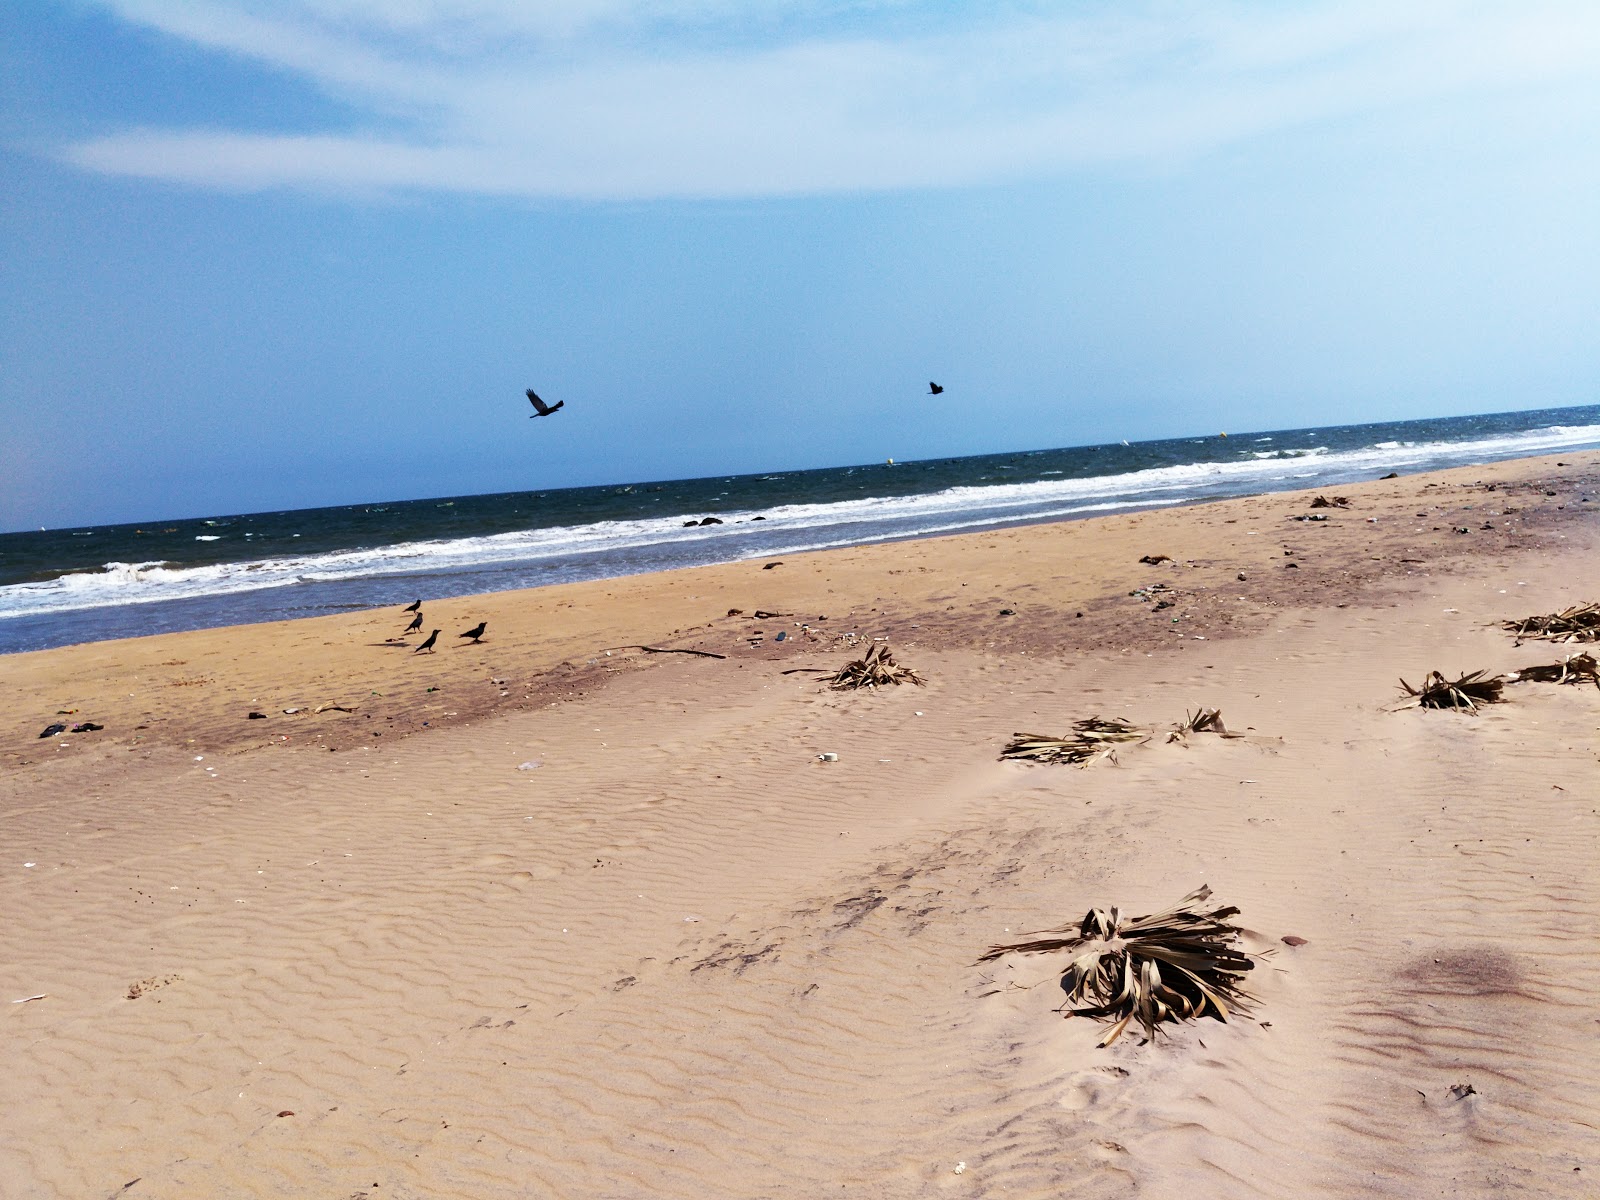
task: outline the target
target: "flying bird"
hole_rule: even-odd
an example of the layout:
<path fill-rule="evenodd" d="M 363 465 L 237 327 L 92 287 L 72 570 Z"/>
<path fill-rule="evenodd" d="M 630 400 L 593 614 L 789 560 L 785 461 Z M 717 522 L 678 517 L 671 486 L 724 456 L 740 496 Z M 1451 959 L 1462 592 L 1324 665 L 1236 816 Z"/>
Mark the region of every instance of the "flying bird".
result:
<path fill-rule="evenodd" d="M 470 638 L 475 645 L 479 642 L 486 629 L 486 620 L 479 623 L 476 627 L 458 635 L 457 637 Z"/>
<path fill-rule="evenodd" d="M 423 622 L 423 615 L 419 610 L 413 619 L 404 631 L 405 635 L 419 630 Z"/>
<path fill-rule="evenodd" d="M 929 383 L 929 395 L 935 395 L 942 394 L 945 389 L 940 385 L 935 382 L 931 381 Z"/>
<path fill-rule="evenodd" d="M 413 613 L 419 612 L 422 601 L 419 599 L 407 606 L 402 611 Z"/>
<path fill-rule="evenodd" d="M 531 388 L 526 390 L 527 397 L 536 411 L 532 416 L 539 417 L 550 415 L 564 406 L 564 401 L 559 401 L 553 405 L 547 405 Z"/>
<path fill-rule="evenodd" d="M 436 629 L 431 632 L 428 638 L 413 651 L 414 654 L 424 651 L 433 652 L 434 645 L 438 636 L 441 631 Z"/>

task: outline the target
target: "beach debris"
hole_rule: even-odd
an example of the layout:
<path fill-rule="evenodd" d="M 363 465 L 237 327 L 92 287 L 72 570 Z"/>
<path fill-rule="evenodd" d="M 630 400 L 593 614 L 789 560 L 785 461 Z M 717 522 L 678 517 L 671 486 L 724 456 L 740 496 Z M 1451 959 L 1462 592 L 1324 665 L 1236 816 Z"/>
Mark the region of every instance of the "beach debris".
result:
<path fill-rule="evenodd" d="M 72 725 L 71 732 L 76 733 L 98 731 L 105 729 L 102 724 L 91 721 L 88 721 Z"/>
<path fill-rule="evenodd" d="M 76 708 L 72 708 L 70 709 L 65 709 L 57 710 L 56 715 L 76 715 L 80 710 Z"/>
<path fill-rule="evenodd" d="M 247 719 L 252 720 L 267 719 L 267 714 L 257 711 L 252 711 L 247 714 Z"/>
<path fill-rule="evenodd" d="M 337 702 L 327 702 L 316 707 L 312 710 L 314 714 L 318 714 L 330 711 L 336 711 L 346 713 L 354 713 L 359 706 L 345 706 Z"/>
<path fill-rule="evenodd" d="M 1212 733 L 1224 738 L 1242 738 L 1247 735 L 1230 732 L 1225 726 L 1218 709 L 1201 707 L 1191 715 L 1185 709 L 1185 720 L 1180 724 L 1175 726 L 1169 733 L 1166 741 L 1184 743 L 1189 735 L 1200 733 Z"/>
<path fill-rule="evenodd" d="M 1101 757 L 1108 757 L 1115 763 L 1115 746 L 1122 743 L 1147 741 L 1152 734 L 1120 718 L 1089 717 L 1074 723 L 1072 733 L 1061 737 L 1017 732 L 1001 752 L 1001 759 L 1026 759 L 1040 762 L 1085 765 Z"/>
<path fill-rule="evenodd" d="M 1115 1020 L 1098 1044 L 1103 1047 L 1115 1041 L 1135 1019 L 1143 1026 L 1148 1039 L 1155 1040 L 1161 1024 L 1189 1020 L 1208 1014 L 1225 1023 L 1233 1010 L 1249 1013 L 1253 999 L 1242 988 L 1244 976 L 1256 966 L 1252 957 L 1237 947 L 1242 929 L 1228 919 L 1240 912 L 1235 906 L 1202 909 L 1212 892 L 1203 885 L 1169 908 L 1152 914 L 1124 919 L 1118 907 L 1090 909 L 1075 931 L 1070 927 L 1049 931 L 1028 941 L 992 946 L 978 961 L 989 962 L 1011 953 L 1033 954 L 1069 951 L 1073 956 L 1062 977 L 1067 1015 Z"/>
<path fill-rule="evenodd" d="M 726 659 L 726 655 L 701 650 L 674 648 L 663 648 L 640 644 L 631 644 L 612 648 L 604 652 L 610 654 L 611 650 L 635 649 L 650 653 L 667 654 L 685 654 L 716 659 Z"/>
<path fill-rule="evenodd" d="M 9 1001 L 13 1004 L 22 1004 L 44 999 L 48 997 L 48 994 L 36 994 Z"/>
<path fill-rule="evenodd" d="M 770 570 L 783 565 L 782 561 L 775 561 L 763 565 L 763 570 Z"/>
<path fill-rule="evenodd" d="M 1476 711 L 1478 705 L 1501 702 L 1504 679 L 1499 676 L 1491 676 L 1482 670 L 1463 675 L 1454 680 L 1447 680 L 1440 671 L 1435 670 L 1428 673 L 1419 687 L 1412 687 L 1401 677 L 1400 688 L 1414 698 L 1416 706 L 1431 708 Z"/>
<path fill-rule="evenodd" d="M 1329 497 L 1319 494 L 1311 502 L 1309 507 L 1313 509 L 1326 508 L 1335 508 L 1346 509 L 1350 507 L 1350 502 L 1346 497 L 1340 496 Z"/>
<path fill-rule="evenodd" d="M 818 761 L 825 762 L 835 762 L 839 761 L 839 757 L 837 753 L 829 752 L 823 752 L 816 756 Z"/>
<path fill-rule="evenodd" d="M 780 631 L 775 635 L 774 642 L 784 642 L 787 638 L 787 631 Z"/>
<path fill-rule="evenodd" d="M 883 643 L 871 647 L 863 657 L 853 660 L 824 679 L 828 686 L 837 690 L 849 690 L 907 683 L 922 686 L 926 681 L 914 670 L 896 663 L 887 644 Z"/>
<path fill-rule="evenodd" d="M 1381 480 L 1385 480 L 1399 478 L 1398 472 L 1392 472 L 1380 477 Z"/>
<path fill-rule="evenodd" d="M 998 611 L 998 616 L 1004 617 L 1016 615 L 1016 610 L 1009 608 L 1004 608 Z"/>
<path fill-rule="evenodd" d="M 1600 602 L 1572 606 L 1557 613 L 1530 616 L 1519 620 L 1502 620 L 1501 626 L 1515 634 L 1519 644 L 1527 640 L 1546 640 L 1556 642 L 1584 642 L 1600 640 Z"/>
<path fill-rule="evenodd" d="M 281 1110 L 276 1114 L 278 1118 L 286 1118 L 296 1116 L 295 1112 L 291 1110 Z"/>
<path fill-rule="evenodd" d="M 1469 1096 L 1479 1094 L 1471 1083 L 1453 1085 L 1447 1093 L 1452 1100 L 1459 1102 Z"/>
<path fill-rule="evenodd" d="M 1552 682 L 1560 684 L 1593 683 L 1600 689 L 1600 664 L 1592 653 L 1582 652 L 1571 655 L 1559 662 L 1528 667 L 1511 673 L 1505 677 L 1506 682 Z"/>
<path fill-rule="evenodd" d="M 727 610 L 726 616 L 731 617 L 735 617 L 744 615 L 744 610 L 736 608 L 731 608 Z"/>
<path fill-rule="evenodd" d="M 1291 947 L 1298 947 L 1308 944 L 1308 939 L 1294 935 L 1285 935 L 1280 938 L 1281 942 Z"/>
<path fill-rule="evenodd" d="M 1301 522 L 1324 522 L 1329 518 L 1324 514 L 1317 513 L 1313 514 L 1301 514 L 1293 515 L 1290 519 Z"/>
<path fill-rule="evenodd" d="M 1153 555 L 1144 555 L 1139 560 L 1141 564 L 1158 565 L 1163 562 L 1170 562 L 1174 560 L 1166 554 L 1155 554 Z"/>
<path fill-rule="evenodd" d="M 303 711 L 303 709 L 299 707 L 292 707 L 281 710 L 286 715 L 294 715 Z"/>
<path fill-rule="evenodd" d="M 517 766 L 518 771 L 526 771 L 535 770 L 541 768 L 543 764 L 541 760 L 527 760 Z"/>
<path fill-rule="evenodd" d="M 67 731 L 67 726 L 62 723 L 52 723 L 44 728 L 38 736 L 39 739 L 48 738 Z"/>
<path fill-rule="evenodd" d="M 787 617 L 793 614 L 788 614 L 758 609 L 753 612 L 754 619 L 769 619 Z"/>

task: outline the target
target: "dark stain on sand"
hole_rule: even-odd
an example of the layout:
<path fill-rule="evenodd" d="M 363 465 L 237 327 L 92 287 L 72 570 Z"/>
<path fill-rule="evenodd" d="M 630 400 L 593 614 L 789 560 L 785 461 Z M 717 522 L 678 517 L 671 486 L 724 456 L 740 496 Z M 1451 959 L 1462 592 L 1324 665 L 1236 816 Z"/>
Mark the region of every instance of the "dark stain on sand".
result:
<path fill-rule="evenodd" d="M 1516 956 L 1497 946 L 1446 948 L 1415 958 L 1402 969 L 1400 976 L 1411 983 L 1414 991 L 1431 994 L 1461 996 L 1529 995 L 1526 985 L 1526 973 Z"/>

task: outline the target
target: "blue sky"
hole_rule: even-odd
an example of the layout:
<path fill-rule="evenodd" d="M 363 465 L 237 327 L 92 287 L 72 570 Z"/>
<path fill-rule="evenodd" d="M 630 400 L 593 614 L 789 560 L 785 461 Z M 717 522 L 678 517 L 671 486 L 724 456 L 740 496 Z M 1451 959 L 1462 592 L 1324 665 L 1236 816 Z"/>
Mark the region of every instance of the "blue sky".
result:
<path fill-rule="evenodd" d="M 1588 2 L 924 3 L 914 0 L 565 0 L 28 0 L 0 8 L 0 530 L 962 454 L 1186 434 L 1590 403 L 1600 399 L 1600 8 Z M 558 417 L 528 422 L 523 387 L 568 404 Z"/>

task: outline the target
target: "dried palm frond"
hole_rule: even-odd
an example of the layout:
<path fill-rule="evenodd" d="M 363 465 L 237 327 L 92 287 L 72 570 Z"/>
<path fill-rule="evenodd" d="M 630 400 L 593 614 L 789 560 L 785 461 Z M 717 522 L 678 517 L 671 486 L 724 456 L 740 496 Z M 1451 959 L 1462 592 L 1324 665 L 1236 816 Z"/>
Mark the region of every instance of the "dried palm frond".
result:
<path fill-rule="evenodd" d="M 1558 642 L 1583 642 L 1600 640 L 1600 603 L 1590 603 L 1570 607 L 1557 613 L 1531 616 L 1518 620 L 1504 620 L 1499 623 L 1502 627 L 1515 633 L 1518 641 L 1531 640 L 1548 640 Z"/>
<path fill-rule="evenodd" d="M 1478 705 L 1502 701 L 1503 676 L 1490 676 L 1482 670 L 1464 675 L 1453 681 L 1447 679 L 1438 671 L 1429 672 L 1419 687 L 1412 687 L 1401 677 L 1400 687 L 1422 707 L 1475 711 Z"/>
<path fill-rule="evenodd" d="M 1017 732 L 1001 753 L 1001 759 L 1028 759 L 1044 762 L 1063 762 L 1084 765 L 1098 757 L 1113 755 L 1116 744 L 1148 740 L 1150 732 L 1136 727 L 1123 719 L 1091 717 L 1074 723 L 1072 733 L 1062 737 Z"/>
<path fill-rule="evenodd" d="M 1009 953 L 1044 953 L 1066 950 L 1074 955 L 1061 978 L 1072 1014 L 1116 1021 L 1098 1044 L 1111 1045 L 1136 1018 L 1153 1040 L 1161 1023 L 1195 1019 L 1208 1013 L 1224 1023 L 1233 1009 L 1248 1013 L 1253 998 L 1241 988 L 1245 974 L 1254 968 L 1254 959 L 1237 947 L 1241 928 L 1227 920 L 1240 911 L 1232 906 L 1201 911 L 1212 892 L 1204 885 L 1167 910 L 1125 920 L 1117 908 L 1090 910 L 1075 932 L 1068 927 L 1028 941 L 991 947 L 978 961 L 989 962 Z"/>
<path fill-rule="evenodd" d="M 1192 714 L 1186 713 L 1185 720 L 1170 731 L 1167 738 L 1168 742 L 1184 742 L 1191 733 L 1213 733 L 1225 738 L 1240 738 L 1246 735 L 1231 732 L 1224 726 L 1220 714 L 1220 710 L 1202 707 Z"/>
<path fill-rule="evenodd" d="M 1314 509 L 1321 508 L 1338 508 L 1345 509 L 1350 507 L 1350 502 L 1346 497 L 1336 496 L 1331 499 L 1322 495 L 1318 495 L 1311 502 L 1309 507 Z"/>
<path fill-rule="evenodd" d="M 1600 664 L 1593 654 L 1585 652 L 1571 655 L 1559 662 L 1523 668 L 1508 677 L 1508 681 L 1523 682 L 1530 681 L 1569 684 L 1591 682 L 1600 689 Z"/>
<path fill-rule="evenodd" d="M 886 643 L 871 647 L 862 658 L 851 661 L 823 681 L 835 689 L 855 689 L 909 683 L 921 686 L 926 681 L 913 670 L 896 664 Z"/>

